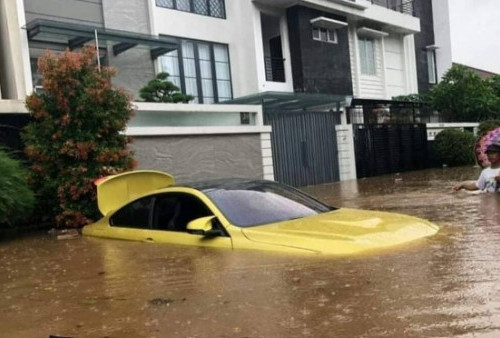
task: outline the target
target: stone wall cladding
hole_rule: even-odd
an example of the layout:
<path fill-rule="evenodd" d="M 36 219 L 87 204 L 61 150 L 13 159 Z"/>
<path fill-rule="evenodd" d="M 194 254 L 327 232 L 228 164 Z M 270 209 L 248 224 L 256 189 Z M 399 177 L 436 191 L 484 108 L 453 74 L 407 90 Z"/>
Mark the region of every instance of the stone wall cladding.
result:
<path fill-rule="evenodd" d="M 263 160 L 260 134 L 251 134 L 249 135 L 239 135 L 181 136 L 135 137 L 131 147 L 135 152 L 135 157 L 139 163 L 138 169 L 151 169 L 165 171 L 173 175 L 178 183 L 221 178 L 239 177 L 257 179 L 264 179 Z"/>

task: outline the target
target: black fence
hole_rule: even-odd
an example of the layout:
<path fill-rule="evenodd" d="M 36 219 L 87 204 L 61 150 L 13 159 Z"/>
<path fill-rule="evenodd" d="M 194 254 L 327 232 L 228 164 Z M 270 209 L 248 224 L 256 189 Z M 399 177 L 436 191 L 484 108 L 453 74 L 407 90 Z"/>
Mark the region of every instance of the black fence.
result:
<path fill-rule="evenodd" d="M 421 103 L 415 102 L 385 100 L 355 99 L 348 111 L 347 117 L 348 123 L 357 124 L 389 124 L 428 123 L 432 122 L 437 123 L 444 122 L 442 116 L 438 113 L 432 110 L 429 105 Z"/>
<path fill-rule="evenodd" d="M 357 177 L 359 178 L 375 176 L 412 170 L 418 170 L 428 168 L 431 166 L 428 153 L 429 149 L 427 138 L 426 124 L 374 124 L 370 125 L 362 124 L 357 124 L 353 126 Z"/>

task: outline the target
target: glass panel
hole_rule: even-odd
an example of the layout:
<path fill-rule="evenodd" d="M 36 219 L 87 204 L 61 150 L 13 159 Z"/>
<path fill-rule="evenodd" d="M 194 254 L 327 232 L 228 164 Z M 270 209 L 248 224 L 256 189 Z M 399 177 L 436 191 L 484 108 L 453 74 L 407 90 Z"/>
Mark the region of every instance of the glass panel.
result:
<path fill-rule="evenodd" d="M 430 50 L 428 51 L 427 52 L 427 61 L 428 71 L 429 83 L 433 84 L 436 83 L 436 79 L 435 62 L 435 55 L 434 50 Z"/>
<path fill-rule="evenodd" d="M 320 40 L 323 41 L 327 41 L 327 33 L 326 29 L 320 29 Z"/>
<path fill-rule="evenodd" d="M 221 18 L 225 18 L 225 11 L 224 0 L 209 0 L 210 16 L 215 17 Z"/>
<path fill-rule="evenodd" d="M 214 56 L 216 63 L 217 61 L 224 62 L 228 62 L 229 60 L 228 55 L 227 46 L 223 45 L 214 44 Z"/>
<path fill-rule="evenodd" d="M 194 0 L 193 3 L 193 9 L 194 13 L 205 15 L 208 15 L 208 7 L 207 0 Z"/>
<path fill-rule="evenodd" d="M 174 8 L 173 4 L 173 0 L 156 0 L 156 6 L 161 7 L 170 8 Z"/>
<path fill-rule="evenodd" d="M 312 34 L 313 32 L 313 39 L 318 40 L 320 39 L 320 32 L 319 28 L 317 28 L 313 27 Z"/>
<path fill-rule="evenodd" d="M 203 102 L 207 103 L 214 100 L 214 91 L 212 77 L 212 65 L 209 45 L 205 44 L 198 44 L 198 54 L 200 59 L 199 61 L 202 89 Z"/>
<path fill-rule="evenodd" d="M 371 75 L 375 75 L 376 73 L 375 54 L 375 50 L 374 41 L 370 39 L 363 38 L 359 39 L 360 61 L 361 74 Z"/>
<path fill-rule="evenodd" d="M 222 63 L 218 62 L 215 64 L 216 72 L 216 78 L 220 80 L 230 80 L 230 76 L 229 67 L 227 63 Z"/>
<path fill-rule="evenodd" d="M 219 102 L 227 100 L 232 98 L 231 85 L 231 81 L 217 80 L 217 88 L 218 92 Z"/>
<path fill-rule="evenodd" d="M 176 2 L 177 8 L 178 10 L 187 11 L 191 11 L 190 0 L 177 0 Z"/>
<path fill-rule="evenodd" d="M 366 46 L 367 66 L 367 70 L 368 74 L 372 75 L 376 75 L 375 67 L 374 42 L 373 40 L 366 40 Z"/>
<path fill-rule="evenodd" d="M 334 30 L 327 30 L 328 42 L 335 42 L 337 41 L 336 36 L 336 31 Z"/>
<path fill-rule="evenodd" d="M 178 52 L 176 50 L 165 54 L 159 58 L 160 62 L 160 71 L 165 72 L 169 74 L 168 80 L 174 83 L 177 87 L 181 88 L 181 83 L 179 67 Z"/>
<path fill-rule="evenodd" d="M 198 98 L 197 79 L 196 68 L 194 56 L 194 45 L 192 42 L 184 41 L 182 43 L 183 62 L 184 76 L 186 88 L 186 94 L 195 96 L 194 102 L 199 102 Z"/>
<path fill-rule="evenodd" d="M 149 228 L 149 217 L 151 206 L 152 197 L 146 197 L 139 200 L 133 202 L 124 207 L 119 210 L 111 217 L 110 222 L 111 226 L 127 227 L 134 228 Z"/>

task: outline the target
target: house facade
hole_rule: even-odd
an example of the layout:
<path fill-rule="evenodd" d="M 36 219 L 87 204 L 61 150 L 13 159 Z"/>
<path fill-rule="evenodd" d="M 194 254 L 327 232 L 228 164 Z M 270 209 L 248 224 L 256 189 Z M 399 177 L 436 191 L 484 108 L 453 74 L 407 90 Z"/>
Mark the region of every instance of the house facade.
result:
<path fill-rule="evenodd" d="M 188 135 L 188 131 L 168 127 L 189 128 L 204 135 L 219 135 L 223 126 L 231 136 L 244 129 L 246 136 L 255 138 L 252 165 L 265 178 L 274 178 L 270 144 L 270 127 L 262 125 L 269 111 L 302 111 L 333 112 L 337 126 L 333 128 L 335 165 L 338 179 L 356 178 L 352 150 L 352 128 L 348 127 L 345 111 L 353 99 L 370 100 L 390 100 L 395 96 L 416 93 L 429 79 L 422 79 L 424 72 L 428 77 L 427 54 L 421 52 L 421 45 L 432 45 L 428 37 L 422 39 L 420 13 L 427 13 L 425 5 L 429 0 L 146 0 L 113 1 L 109 0 L 7 0 L 2 2 L 0 9 L 2 21 L 2 58 L 0 62 L 0 83 L 2 112 L 25 113 L 22 99 L 33 90 L 38 90 L 42 80 L 36 70 L 36 59 L 48 49 L 59 51 L 77 49 L 86 44 L 98 44 L 100 64 L 118 68 L 115 84 L 135 94 L 159 72 L 168 72 L 171 80 L 185 93 L 195 96 L 184 115 L 171 106 L 165 108 L 166 115 L 161 115 L 154 109 L 139 111 L 141 118 L 133 120 L 130 127 L 136 137 L 169 137 L 163 134 Z M 233 112 L 215 108 L 221 103 L 261 105 L 262 110 L 238 105 Z M 248 140 L 244 137 L 239 141 L 221 143 L 234 146 L 228 153 L 236 155 Z M 204 138 L 199 144 L 186 143 L 182 147 L 191 152 L 207 142 Z M 308 166 L 307 144 L 302 144 L 303 163 Z M 143 164 L 161 169 L 166 163 L 149 163 L 144 157 Z M 213 168 L 220 168 L 199 153 L 197 161 L 208 161 Z M 228 155 L 244 165 L 245 157 Z M 210 124 L 211 131 L 199 131 L 206 123 Z M 149 146 L 149 140 L 142 149 L 161 149 Z M 162 153 L 160 158 L 173 158 L 170 154 Z M 200 115 L 204 110 L 210 111 L 209 115 Z M 16 110 L 11 107 L 13 102 L 17 102 Z M 149 160 L 156 157 L 148 153 Z"/>

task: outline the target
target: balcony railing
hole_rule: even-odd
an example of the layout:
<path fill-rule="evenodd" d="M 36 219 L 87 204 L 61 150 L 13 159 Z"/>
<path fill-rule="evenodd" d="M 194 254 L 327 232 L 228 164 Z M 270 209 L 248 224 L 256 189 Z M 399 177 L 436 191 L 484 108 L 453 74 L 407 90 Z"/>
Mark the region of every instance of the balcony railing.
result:
<path fill-rule="evenodd" d="M 372 4 L 382 6 L 395 11 L 401 12 L 401 13 L 410 15 L 415 16 L 415 12 L 414 5 L 415 0 L 370 0 Z"/>
<path fill-rule="evenodd" d="M 265 57 L 265 63 L 266 81 L 275 82 L 285 82 L 284 59 L 280 58 Z"/>

